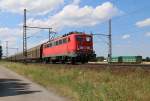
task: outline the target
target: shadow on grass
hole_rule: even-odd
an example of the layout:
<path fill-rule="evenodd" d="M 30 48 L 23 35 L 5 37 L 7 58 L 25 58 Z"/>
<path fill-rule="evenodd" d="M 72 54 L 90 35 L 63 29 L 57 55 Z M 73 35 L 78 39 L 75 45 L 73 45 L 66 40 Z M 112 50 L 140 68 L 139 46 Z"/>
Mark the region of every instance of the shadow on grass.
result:
<path fill-rule="evenodd" d="M 21 80 L 15 79 L 0 79 L 0 97 L 13 96 L 19 95 L 28 94 L 39 92 L 41 91 L 35 91 L 29 90 L 30 84 L 28 83 L 21 83 Z"/>

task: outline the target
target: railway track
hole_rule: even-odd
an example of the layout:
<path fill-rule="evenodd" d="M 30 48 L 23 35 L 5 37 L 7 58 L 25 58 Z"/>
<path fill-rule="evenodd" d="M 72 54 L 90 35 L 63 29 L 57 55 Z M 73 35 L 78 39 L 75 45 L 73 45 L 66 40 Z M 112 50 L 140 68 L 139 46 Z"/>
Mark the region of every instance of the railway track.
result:
<path fill-rule="evenodd" d="M 97 64 L 99 63 L 91 64 L 90 63 L 88 64 L 82 65 L 86 67 L 100 68 L 108 68 L 106 67 L 111 68 L 139 68 L 137 67 L 141 68 L 145 68 L 150 69 L 150 64 Z"/>
<path fill-rule="evenodd" d="M 100 66 L 104 66 L 117 67 L 122 66 L 127 67 L 125 66 L 132 67 L 149 67 L 150 69 L 150 64 L 114 64 L 100 63 L 93 63 L 81 64 L 77 64 L 73 65 L 70 63 L 63 64 L 59 63 L 55 63 L 57 64 L 45 64 L 46 65 L 59 65 L 70 66 L 74 66 L 72 67 L 76 66 L 74 67 L 79 66 L 94 66 L 92 67 L 98 66 L 96 67 Z M 37 64 L 43 64 L 44 65 L 43 63 L 34 63 Z M 32 62 L 31 64 L 33 64 Z M 29 64 L 30 64 L 30 63 L 29 62 Z"/>
<path fill-rule="evenodd" d="M 142 68 L 148 70 L 150 70 L 150 64 L 105 64 L 93 63 L 95 64 L 91 63 L 86 63 L 88 64 L 78 64 L 74 65 L 70 64 L 45 64 L 50 66 L 47 67 L 51 67 L 51 65 L 59 67 L 59 66 L 62 67 L 62 66 L 68 68 L 81 68 L 94 69 L 98 70 L 99 69 L 104 69 L 108 68 L 115 69 L 131 69 Z"/>
<path fill-rule="evenodd" d="M 103 63 L 105 64 L 93 63 L 89 63 L 84 65 L 91 65 L 104 66 L 113 66 L 111 67 L 116 66 L 132 66 L 130 67 L 135 66 L 139 66 L 146 67 L 150 67 L 150 64 L 107 64 Z"/>
<path fill-rule="evenodd" d="M 94 63 L 80 64 L 73 65 L 69 63 L 67 64 L 59 64 L 61 63 L 54 64 L 50 64 L 36 63 L 27 63 L 29 64 L 33 64 L 40 65 L 44 66 L 43 65 L 49 68 L 53 67 L 57 67 L 60 68 L 58 67 L 62 68 L 60 67 L 67 68 L 78 68 L 97 70 L 105 69 L 109 68 L 114 70 L 117 69 L 117 70 L 122 69 L 127 69 L 131 70 L 134 69 L 132 70 L 139 68 L 141 68 L 145 70 L 149 70 L 150 72 L 150 64 L 108 64 L 104 63 L 102 64 L 98 63 Z"/>
<path fill-rule="evenodd" d="M 82 65 L 78 65 L 72 67 L 75 68 L 77 68 L 75 67 L 80 68 L 87 69 L 85 68 L 92 70 L 96 70 L 97 71 L 102 70 L 109 69 L 113 71 L 122 72 L 122 71 L 127 72 L 131 71 L 132 72 L 138 70 L 136 69 L 141 69 L 146 72 L 150 73 L 150 64 L 86 64 Z"/>

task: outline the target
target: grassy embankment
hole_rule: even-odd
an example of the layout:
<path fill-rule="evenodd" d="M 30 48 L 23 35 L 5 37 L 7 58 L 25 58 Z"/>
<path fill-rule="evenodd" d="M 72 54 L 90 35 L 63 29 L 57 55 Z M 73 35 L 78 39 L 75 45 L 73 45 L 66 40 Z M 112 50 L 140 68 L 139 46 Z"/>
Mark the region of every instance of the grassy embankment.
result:
<path fill-rule="evenodd" d="M 19 63 L 13 63 L 3 62 L 4 63 L 0 63 L 12 70 L 16 71 L 18 73 L 23 75 L 40 84 L 48 89 L 54 88 L 54 89 L 62 95 L 70 98 L 75 101 L 150 101 L 150 70 L 146 71 L 140 68 L 134 69 L 129 70 L 129 69 L 108 69 L 93 70 L 84 68 L 80 68 L 78 65 L 77 68 L 71 68 L 75 66 L 69 65 L 46 65 L 32 64 L 26 65 Z"/>

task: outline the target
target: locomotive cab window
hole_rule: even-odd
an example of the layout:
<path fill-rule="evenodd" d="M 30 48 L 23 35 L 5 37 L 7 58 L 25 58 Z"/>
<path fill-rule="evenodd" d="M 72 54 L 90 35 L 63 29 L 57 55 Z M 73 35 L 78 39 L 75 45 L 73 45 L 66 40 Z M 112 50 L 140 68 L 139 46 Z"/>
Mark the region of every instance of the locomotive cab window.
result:
<path fill-rule="evenodd" d="M 63 43 L 67 43 L 67 39 L 65 39 L 67 38 L 63 39 Z"/>
<path fill-rule="evenodd" d="M 57 40 L 55 45 L 58 45 L 59 44 L 59 40 L 58 42 Z"/>
<path fill-rule="evenodd" d="M 55 46 L 55 42 L 52 42 L 52 46 Z"/>

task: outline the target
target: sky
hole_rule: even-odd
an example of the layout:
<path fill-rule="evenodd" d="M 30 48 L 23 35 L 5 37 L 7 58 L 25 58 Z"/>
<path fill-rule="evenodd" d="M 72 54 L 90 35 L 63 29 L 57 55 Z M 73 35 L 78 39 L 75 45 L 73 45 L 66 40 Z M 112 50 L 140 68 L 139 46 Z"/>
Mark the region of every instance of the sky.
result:
<path fill-rule="evenodd" d="M 54 29 L 52 30 L 58 32 L 54 37 L 60 36 L 69 32 L 74 31 L 78 31 L 85 32 L 89 34 L 93 33 L 94 35 L 99 33 L 104 34 L 108 34 L 108 20 L 112 18 L 112 48 L 113 56 L 139 55 L 145 57 L 150 56 L 150 11 L 149 13 L 150 5 L 150 0 L 18 0 L 0 0 L 0 37 L 1 43 L 3 47 L 3 53 L 5 56 L 5 52 L 6 42 L 4 41 L 9 41 L 9 55 L 15 54 L 18 51 L 10 48 L 19 48 L 19 52 L 23 51 L 22 50 L 22 35 L 23 15 L 23 11 L 25 7 L 27 10 L 27 25 L 29 26 L 50 27 Z M 34 36 L 28 39 L 28 49 L 42 43 L 48 40 L 48 30 L 28 29 L 27 32 L 27 36 Z M 99 56 L 107 56 L 108 52 L 108 42 L 106 37 L 100 36 L 94 36 L 94 49 L 98 57 Z"/>

